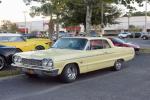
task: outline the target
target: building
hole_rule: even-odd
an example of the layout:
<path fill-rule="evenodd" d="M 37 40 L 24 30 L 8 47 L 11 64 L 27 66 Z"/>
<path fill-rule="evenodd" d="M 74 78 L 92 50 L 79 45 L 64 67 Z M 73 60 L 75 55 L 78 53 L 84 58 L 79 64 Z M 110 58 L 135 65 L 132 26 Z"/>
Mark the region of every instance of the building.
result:
<path fill-rule="evenodd" d="M 132 25 L 139 28 L 140 30 L 141 28 L 141 31 L 145 32 L 145 25 L 147 28 L 146 32 L 147 31 L 150 31 L 150 18 L 148 15 L 147 18 L 144 16 L 133 16 L 131 17 L 121 17 L 117 19 L 116 18 L 116 22 L 118 22 L 118 24 L 107 25 L 105 28 L 105 33 L 110 34 L 111 33 L 115 33 L 113 34 L 125 31 L 130 31 L 128 29 L 130 25 Z M 145 19 L 147 19 L 146 25 L 145 24 Z"/>
<path fill-rule="evenodd" d="M 48 30 L 48 26 L 47 23 L 48 25 L 48 20 L 43 21 L 42 19 L 42 21 L 38 21 L 26 22 L 27 23 L 23 22 L 18 22 L 16 23 L 20 31 L 20 32 L 25 33 L 25 28 L 27 33 L 33 32 L 37 31 L 35 32 L 40 31 L 40 32 L 43 31 L 47 31 Z M 62 31 L 67 32 L 67 31 L 71 32 L 75 31 L 73 32 L 80 31 L 81 31 L 81 32 L 85 30 L 83 29 L 82 25 L 80 26 L 72 26 L 63 28 L 60 24 L 59 28 L 59 31 Z M 56 30 L 56 25 L 54 28 L 55 32 Z"/>
<path fill-rule="evenodd" d="M 137 27 L 142 31 L 144 32 L 145 30 L 145 16 L 135 16 L 133 17 L 121 17 L 117 19 L 116 18 L 116 22 L 118 22 L 118 24 L 107 25 L 104 30 L 105 30 L 105 34 L 117 34 L 124 31 L 129 31 L 128 29 L 130 25 Z M 42 21 L 38 21 L 26 22 L 26 27 L 29 33 L 35 31 L 47 31 L 48 29 L 48 24 L 47 26 L 48 20 L 40 20 Z M 79 31 L 84 32 L 84 28 L 83 25 L 80 25 L 80 27 L 73 27 L 63 28 L 60 24 L 60 31 L 68 31 L 68 29 L 73 29 L 73 30 L 77 29 L 77 31 Z M 18 27 L 22 30 L 26 29 L 25 28 L 25 22 L 17 22 Z M 150 18 L 148 15 L 147 17 L 147 21 L 146 28 L 147 26 L 147 31 L 150 31 Z M 95 28 L 92 28 L 92 30 L 95 30 Z M 56 26 L 55 29 L 56 31 Z"/>

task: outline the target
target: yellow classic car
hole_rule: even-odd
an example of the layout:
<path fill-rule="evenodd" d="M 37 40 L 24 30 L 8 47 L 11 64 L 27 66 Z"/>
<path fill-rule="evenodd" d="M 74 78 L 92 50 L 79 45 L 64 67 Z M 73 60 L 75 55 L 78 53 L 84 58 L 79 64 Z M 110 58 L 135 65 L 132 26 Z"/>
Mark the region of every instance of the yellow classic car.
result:
<path fill-rule="evenodd" d="M 111 67 L 115 70 L 120 70 L 122 67 L 123 62 L 130 60 L 134 58 L 135 53 L 133 48 L 125 47 L 117 47 L 112 44 L 111 40 L 107 39 L 108 38 L 96 37 L 67 37 L 65 38 L 60 38 L 50 49 L 46 50 L 32 51 L 30 52 L 18 53 L 13 56 L 13 61 L 12 66 L 21 68 L 24 73 L 29 76 L 41 74 L 44 75 L 57 76 L 59 75 L 61 80 L 64 82 L 71 82 L 75 81 L 78 75 L 82 73 L 86 73 L 91 71 L 98 70 L 104 68 Z"/>
<path fill-rule="evenodd" d="M 18 48 L 22 51 L 30 51 L 37 50 L 48 49 L 51 45 L 51 41 L 48 39 L 37 38 L 31 39 L 26 39 L 23 35 L 19 34 L 5 33 L 1 33 L 0 36 L 0 45 L 11 46 Z"/>

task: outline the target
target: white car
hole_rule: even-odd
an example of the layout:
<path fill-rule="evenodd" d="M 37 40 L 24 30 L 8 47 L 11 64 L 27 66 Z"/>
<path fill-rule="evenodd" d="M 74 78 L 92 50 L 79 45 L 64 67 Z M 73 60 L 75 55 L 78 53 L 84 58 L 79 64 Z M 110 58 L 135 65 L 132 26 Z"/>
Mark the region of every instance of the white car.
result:
<path fill-rule="evenodd" d="M 122 32 L 124 33 L 119 33 L 118 36 L 120 38 L 126 38 L 131 36 L 131 33 L 127 32 Z"/>

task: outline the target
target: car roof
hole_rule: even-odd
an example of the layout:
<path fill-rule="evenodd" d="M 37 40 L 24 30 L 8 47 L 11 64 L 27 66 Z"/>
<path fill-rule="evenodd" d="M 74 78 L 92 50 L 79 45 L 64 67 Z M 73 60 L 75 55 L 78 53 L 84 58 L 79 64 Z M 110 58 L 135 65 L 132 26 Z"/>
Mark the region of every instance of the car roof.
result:
<path fill-rule="evenodd" d="M 0 33 L 0 36 L 23 36 L 21 34 L 11 33 Z"/>
<path fill-rule="evenodd" d="M 102 39 L 109 39 L 105 37 L 62 37 L 65 38 L 74 38 L 85 39 L 89 40 Z"/>

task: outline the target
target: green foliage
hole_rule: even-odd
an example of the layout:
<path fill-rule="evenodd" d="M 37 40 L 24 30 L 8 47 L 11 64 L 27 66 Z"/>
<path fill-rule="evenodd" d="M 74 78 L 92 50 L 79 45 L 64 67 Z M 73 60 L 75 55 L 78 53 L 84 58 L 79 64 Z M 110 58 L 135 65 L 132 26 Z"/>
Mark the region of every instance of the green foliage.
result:
<path fill-rule="evenodd" d="M 72 0 L 71 0 L 67 2 L 66 5 L 68 8 L 69 9 L 65 11 L 63 16 L 62 17 L 63 23 L 64 21 L 64 26 L 65 26 L 84 24 L 85 26 L 86 20 L 85 21 L 86 16 L 86 5 L 83 0 L 77 0 L 79 1 L 74 0 L 72 3 Z M 103 13 L 104 21 L 105 26 L 107 23 L 111 24 L 115 23 L 114 20 L 120 16 L 121 12 L 121 10 L 117 9 L 118 8 L 109 4 L 104 4 L 104 15 Z M 91 0 L 91 4 L 92 3 L 96 6 L 92 6 L 92 11 L 93 9 L 91 23 L 93 25 L 99 25 L 101 22 L 101 4 L 99 3 L 102 3 L 98 0 L 96 4 Z M 109 1 L 111 0 L 107 0 Z"/>
<path fill-rule="evenodd" d="M 139 32 L 143 30 L 139 27 L 132 25 L 129 26 L 129 31 L 132 32 Z"/>
<path fill-rule="evenodd" d="M 141 11 L 132 13 L 131 12 L 131 16 L 145 16 L 145 12 L 139 12 Z M 150 12 L 147 12 L 147 16 L 150 16 Z"/>
<path fill-rule="evenodd" d="M 1 31 L 6 32 L 16 33 L 18 30 L 18 26 L 14 23 L 11 22 L 7 20 L 3 20 L 2 23 L 1 27 Z"/>

